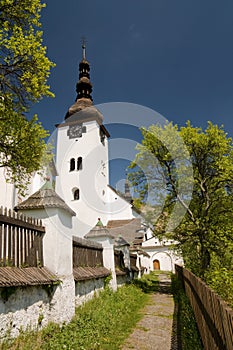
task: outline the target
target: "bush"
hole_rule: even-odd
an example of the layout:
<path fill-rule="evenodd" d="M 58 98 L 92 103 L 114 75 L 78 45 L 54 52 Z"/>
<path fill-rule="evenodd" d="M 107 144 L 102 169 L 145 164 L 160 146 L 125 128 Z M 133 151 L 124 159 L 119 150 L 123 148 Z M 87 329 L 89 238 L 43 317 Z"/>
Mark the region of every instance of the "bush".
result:
<path fill-rule="evenodd" d="M 206 282 L 223 300 L 229 304 L 229 306 L 233 308 L 233 271 L 227 269 L 223 267 L 218 268 L 218 269 L 210 271 L 209 272 L 206 278 Z"/>

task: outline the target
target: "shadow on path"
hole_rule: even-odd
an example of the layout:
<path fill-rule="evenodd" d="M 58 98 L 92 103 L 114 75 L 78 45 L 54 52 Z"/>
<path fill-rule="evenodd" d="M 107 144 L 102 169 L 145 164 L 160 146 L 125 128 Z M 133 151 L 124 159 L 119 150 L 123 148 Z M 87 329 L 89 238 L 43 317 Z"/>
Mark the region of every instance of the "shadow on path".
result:
<path fill-rule="evenodd" d="M 181 341 L 181 336 L 179 331 L 178 322 L 178 305 L 175 301 L 174 309 L 173 320 L 172 328 L 171 341 L 171 350 L 182 350 Z"/>
<path fill-rule="evenodd" d="M 173 319 L 171 335 L 171 345 L 170 350 L 182 350 L 180 334 L 179 335 L 178 320 L 178 305 L 175 301 L 174 306 Z M 158 276 L 159 278 L 159 286 L 158 291 L 159 293 L 172 295 L 171 277 L 167 274 L 162 274 Z"/>

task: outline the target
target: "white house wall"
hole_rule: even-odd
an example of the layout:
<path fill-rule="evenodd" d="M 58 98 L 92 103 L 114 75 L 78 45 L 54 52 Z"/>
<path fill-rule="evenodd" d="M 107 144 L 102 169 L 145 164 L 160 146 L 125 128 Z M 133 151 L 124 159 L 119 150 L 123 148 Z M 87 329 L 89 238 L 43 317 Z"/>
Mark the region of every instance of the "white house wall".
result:
<path fill-rule="evenodd" d="M 152 271 L 154 270 L 153 263 L 154 260 L 158 260 L 160 265 L 160 270 L 166 271 L 170 271 L 174 272 L 175 270 L 175 264 L 183 264 L 183 260 L 182 260 L 181 256 L 177 255 L 174 249 L 173 250 L 174 241 L 170 240 L 165 240 L 161 241 L 157 238 L 155 237 L 151 237 L 153 238 L 147 240 L 142 243 L 142 247 L 145 252 L 149 254 L 150 258 L 148 260 L 144 259 L 143 262 L 143 266 L 145 266 L 147 270 L 147 272 Z"/>

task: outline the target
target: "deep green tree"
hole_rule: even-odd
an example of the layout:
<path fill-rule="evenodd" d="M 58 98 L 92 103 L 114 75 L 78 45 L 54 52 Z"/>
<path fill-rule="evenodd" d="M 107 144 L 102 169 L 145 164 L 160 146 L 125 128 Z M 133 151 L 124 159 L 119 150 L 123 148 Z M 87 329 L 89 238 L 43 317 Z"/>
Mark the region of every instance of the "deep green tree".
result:
<path fill-rule="evenodd" d="M 137 202 L 140 202 L 142 207 L 149 207 L 149 214 L 152 219 L 156 234 L 164 234 L 178 241 L 185 260 L 186 266 L 199 276 L 205 279 L 209 270 L 218 268 L 218 264 L 227 264 L 232 267 L 232 259 L 226 258 L 232 248 L 233 231 L 232 226 L 233 202 L 232 190 L 233 176 L 233 148 L 232 139 L 227 136 L 223 129 L 209 122 L 205 132 L 200 128 L 192 127 L 188 121 L 186 126 L 179 129 L 176 125 L 168 124 L 163 127 L 154 125 L 146 129 L 142 129 L 143 137 L 142 144 L 138 146 L 138 153 L 130 168 L 135 169 L 130 173 L 129 179 L 138 192 Z M 156 211 L 160 207 L 160 215 L 151 216 L 151 212 Z"/>
<path fill-rule="evenodd" d="M 53 64 L 46 55 L 46 48 L 42 42 L 42 34 L 40 18 L 42 9 L 45 5 L 39 0 L 0 0 L 0 167 L 5 167 L 8 180 L 14 181 L 16 185 L 22 183 L 22 179 L 26 183 L 32 172 L 40 169 L 42 159 L 46 157 L 46 147 L 45 138 L 48 134 L 37 120 L 36 115 L 29 122 L 24 116 L 29 110 L 32 104 L 38 101 L 45 96 L 53 96 L 47 83 L 51 68 Z"/>

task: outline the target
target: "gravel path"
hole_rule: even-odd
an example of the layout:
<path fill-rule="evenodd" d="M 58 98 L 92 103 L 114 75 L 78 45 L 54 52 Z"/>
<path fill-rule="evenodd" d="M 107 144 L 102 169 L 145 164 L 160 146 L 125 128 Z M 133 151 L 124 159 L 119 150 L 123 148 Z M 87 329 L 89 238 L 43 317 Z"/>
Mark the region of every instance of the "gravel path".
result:
<path fill-rule="evenodd" d="M 136 349 L 137 350 L 178 350 L 175 337 L 173 333 L 174 327 L 173 317 L 174 311 L 174 303 L 172 295 L 170 293 L 171 280 L 169 275 L 162 272 L 159 276 L 160 286 L 158 292 L 150 295 L 150 301 L 141 312 L 145 315 L 137 324 L 135 329 L 123 345 L 122 350 Z"/>

